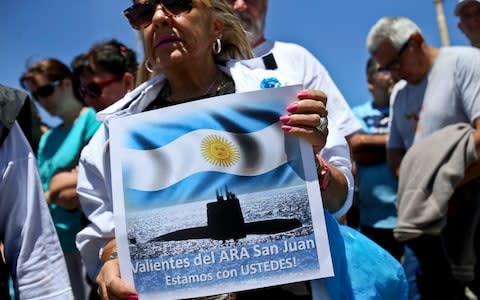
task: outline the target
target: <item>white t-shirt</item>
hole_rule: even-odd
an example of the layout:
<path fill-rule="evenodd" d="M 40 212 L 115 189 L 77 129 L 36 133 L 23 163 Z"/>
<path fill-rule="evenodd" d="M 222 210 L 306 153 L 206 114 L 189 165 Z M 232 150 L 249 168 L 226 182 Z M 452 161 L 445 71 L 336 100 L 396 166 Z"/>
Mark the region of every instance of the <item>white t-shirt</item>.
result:
<path fill-rule="evenodd" d="M 390 110 L 389 133 L 388 137 L 387 148 L 392 149 L 409 149 L 413 143 L 415 133 L 418 123 L 420 111 L 422 106 L 425 87 L 427 80 L 425 79 L 417 85 L 407 85 L 405 81 L 398 82 L 394 87 L 391 95 L 390 106 Z"/>
<path fill-rule="evenodd" d="M 455 123 L 468 123 L 472 125 L 476 119 L 480 117 L 480 50 L 472 47 L 445 47 L 440 49 L 439 53 L 428 75 L 428 80 L 418 126 L 415 138 L 415 142 L 429 135 L 438 130 Z"/>
<path fill-rule="evenodd" d="M 327 104 L 329 124 L 335 124 L 338 130 L 346 137 L 361 129 L 361 125 L 355 117 L 350 107 L 325 68 L 309 51 L 297 44 L 266 40 L 255 48 L 254 52 L 257 57 L 261 57 L 266 55 L 272 53 L 278 68 L 277 70 L 291 81 L 300 84 L 309 89 L 315 89 L 320 90 L 326 94 L 328 98 Z"/>
<path fill-rule="evenodd" d="M 403 82 L 398 82 L 392 93 L 390 133 L 387 148 L 408 149 L 415 142 L 448 125 L 462 122 L 472 124 L 480 115 L 480 50 L 472 47 L 445 47 L 440 49 L 439 53 L 430 71 L 419 84 L 407 84 Z"/>

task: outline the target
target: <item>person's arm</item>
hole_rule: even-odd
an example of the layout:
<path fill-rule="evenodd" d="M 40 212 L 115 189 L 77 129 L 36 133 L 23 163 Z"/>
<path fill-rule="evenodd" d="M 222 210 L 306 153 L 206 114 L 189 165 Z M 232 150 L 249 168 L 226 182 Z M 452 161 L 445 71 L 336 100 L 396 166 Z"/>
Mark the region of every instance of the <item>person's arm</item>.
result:
<path fill-rule="evenodd" d="M 329 165 L 334 167 L 332 172 L 334 180 L 329 182 L 329 186 L 322 194 L 322 198 L 327 209 L 331 213 L 337 218 L 339 218 L 349 210 L 353 202 L 353 198 L 354 182 L 352 172 L 352 165 L 350 155 L 350 150 L 346 140 L 338 130 L 332 125 L 329 130 L 329 135 L 325 146 L 320 153 L 320 155 Z M 319 177 L 321 185 L 322 178 Z M 330 184 L 333 184 L 330 191 Z"/>
<path fill-rule="evenodd" d="M 78 196 L 76 189 L 77 183 L 77 170 L 76 168 L 69 171 L 64 171 L 56 173 L 51 179 L 49 187 L 50 187 L 48 194 L 49 194 L 48 203 L 54 203 L 66 210 L 74 210 L 79 208 L 80 204 Z"/>
<path fill-rule="evenodd" d="M 81 153 L 78 167 L 77 190 L 82 210 L 85 215 L 89 220 L 89 224 L 78 233 L 76 239 L 77 247 L 81 254 L 89 276 L 94 281 L 102 265 L 99 257 L 99 253 L 106 243 L 115 237 L 114 227 L 113 208 L 111 193 L 109 163 L 108 143 L 105 134 L 105 129 L 103 125 L 92 138 L 87 146 L 84 147 Z"/>
<path fill-rule="evenodd" d="M 286 116 L 281 116 L 282 128 L 285 132 L 304 139 L 312 145 L 313 151 L 321 156 L 324 160 L 328 169 L 328 185 L 322 187 L 322 178 L 320 177 L 320 187 L 322 191 L 322 197 L 325 208 L 334 214 L 346 212 L 351 204 L 351 194 L 353 194 L 353 187 L 349 185 L 354 181 L 347 178 L 352 177 L 351 172 L 351 166 L 349 154 L 349 149 L 345 139 L 337 130 L 335 124 L 330 124 L 328 129 L 320 132 L 317 128 L 320 122 L 320 116 L 326 116 L 327 112 L 325 106 L 327 99 L 326 95 L 320 91 L 316 90 L 304 90 L 299 92 L 298 97 L 299 101 L 294 102 L 288 106 L 287 110 L 290 114 Z M 320 167 L 316 169 L 320 171 L 324 163 L 319 161 Z M 342 143 L 338 142 L 340 139 Z"/>
<path fill-rule="evenodd" d="M 406 150 L 405 149 L 395 148 L 391 148 L 387 149 L 387 161 L 391 171 L 397 178 L 399 177 L 400 167 L 401 162 L 406 152 Z"/>
<path fill-rule="evenodd" d="M 474 125 L 475 131 L 473 135 L 474 135 L 474 139 L 476 148 L 477 154 L 478 159 L 480 160 L 480 118 L 478 118 L 474 121 Z"/>
<path fill-rule="evenodd" d="M 18 125 L 15 124 L 0 149 L 1 168 L 3 172 L 0 187 L 0 238 L 3 242 L 5 247 L 5 258 L 10 270 L 12 278 L 15 283 L 16 294 L 19 299 L 73 299 L 68 274 L 63 255 L 47 205 L 43 197 L 43 190 L 37 170 L 34 156 Z"/>
<path fill-rule="evenodd" d="M 105 299 L 126 299 L 130 295 L 136 295 L 135 289 L 130 285 L 122 281 L 120 271 L 118 258 L 113 258 L 112 254 L 116 249 L 113 212 L 109 151 L 105 128 L 103 124 L 81 153 L 78 170 L 77 191 L 82 209 L 91 223 L 77 234 L 77 246 L 87 269 L 89 277 L 96 281 L 99 286 L 98 293 Z"/>
<path fill-rule="evenodd" d="M 129 300 L 135 298 L 136 294 L 134 287 L 122 281 L 119 266 L 119 261 L 117 254 L 116 240 L 112 239 L 103 247 L 101 257 L 102 266 L 96 280 L 98 287 L 98 292 L 102 299 L 113 299 L 127 299 Z"/>
<path fill-rule="evenodd" d="M 460 184 L 459 186 L 462 186 L 471 181 L 475 179 L 480 177 L 480 118 L 477 118 L 474 123 L 475 131 L 473 134 L 474 139 L 476 147 L 477 157 L 478 158 L 476 162 L 469 166 L 465 172 L 465 174 L 464 178 Z"/>
<path fill-rule="evenodd" d="M 370 165 L 384 163 L 386 160 L 386 146 L 388 135 L 384 134 L 373 135 L 369 135 L 361 133 L 357 133 L 352 136 L 349 140 L 350 148 L 351 146 L 352 159 L 357 163 L 366 165 Z"/>
<path fill-rule="evenodd" d="M 343 172 L 333 164 L 328 162 L 323 159 L 319 159 L 319 157 L 316 157 L 317 163 L 317 172 L 319 179 L 321 189 L 322 199 L 324 199 L 324 206 L 329 212 L 334 214 L 342 208 L 346 201 L 348 194 L 348 182 Z"/>

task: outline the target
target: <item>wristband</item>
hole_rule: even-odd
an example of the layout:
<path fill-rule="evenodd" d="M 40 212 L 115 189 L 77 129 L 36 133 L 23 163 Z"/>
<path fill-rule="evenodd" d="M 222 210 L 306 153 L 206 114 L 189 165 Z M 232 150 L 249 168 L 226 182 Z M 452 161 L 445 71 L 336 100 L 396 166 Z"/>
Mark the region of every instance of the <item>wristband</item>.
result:
<path fill-rule="evenodd" d="M 118 258 L 118 253 L 115 249 L 110 255 L 108 258 L 108 260 L 114 260 L 114 259 Z"/>
<path fill-rule="evenodd" d="M 318 156 L 316 160 L 315 160 L 317 172 L 319 179 L 320 188 L 321 192 L 324 192 L 328 188 L 330 179 L 330 168 L 329 168 L 327 163 L 322 157 Z M 321 164 L 319 162 L 320 160 Z"/>
<path fill-rule="evenodd" d="M 116 244 L 111 244 L 107 243 L 103 248 L 100 248 L 99 254 L 99 258 L 102 264 L 110 260 L 112 260 L 118 257 L 117 249 Z"/>

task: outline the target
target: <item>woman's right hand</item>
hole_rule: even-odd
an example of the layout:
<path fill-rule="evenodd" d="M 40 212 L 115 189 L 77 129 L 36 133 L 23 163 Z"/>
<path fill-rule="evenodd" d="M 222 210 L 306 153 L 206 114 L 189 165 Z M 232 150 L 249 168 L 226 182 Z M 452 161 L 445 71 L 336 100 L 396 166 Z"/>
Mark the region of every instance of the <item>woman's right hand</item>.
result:
<path fill-rule="evenodd" d="M 96 279 L 98 285 L 98 289 L 97 291 L 100 296 L 102 300 L 131 300 L 138 299 L 138 296 L 135 290 L 131 285 L 126 283 L 122 280 L 120 275 L 119 260 L 118 258 L 109 260 L 104 263 Z"/>

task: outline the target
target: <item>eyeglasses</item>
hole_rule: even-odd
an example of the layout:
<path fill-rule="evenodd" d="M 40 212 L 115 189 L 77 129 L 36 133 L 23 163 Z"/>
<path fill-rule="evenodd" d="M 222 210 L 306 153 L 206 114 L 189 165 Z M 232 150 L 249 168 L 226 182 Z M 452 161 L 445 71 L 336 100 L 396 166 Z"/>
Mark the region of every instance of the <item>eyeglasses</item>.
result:
<path fill-rule="evenodd" d="M 58 80 L 39 87 L 34 92 L 32 91 L 31 93 L 34 98 L 38 100 L 40 96 L 41 97 L 47 97 L 51 96 L 54 92 L 55 91 L 55 87 L 59 85 L 62 81 L 63 80 Z"/>
<path fill-rule="evenodd" d="M 192 10 L 193 6 L 192 0 L 150 0 L 143 3 L 137 3 L 128 8 L 124 10 L 124 14 L 133 28 L 137 30 L 140 30 L 147 26 L 151 23 L 156 10 L 156 5 L 161 5 L 161 6 L 165 13 L 172 16 L 176 16 L 189 13 Z"/>
<path fill-rule="evenodd" d="M 116 77 L 114 77 L 109 79 L 101 81 L 92 81 L 90 82 L 85 86 L 80 87 L 79 92 L 81 97 L 83 98 L 87 97 L 96 98 L 103 94 L 103 89 L 112 83 L 121 79 L 122 78 Z"/>
<path fill-rule="evenodd" d="M 385 66 L 378 68 L 378 72 L 389 72 L 393 70 L 398 70 L 400 66 L 400 63 L 401 57 L 407 48 L 410 42 L 410 39 L 408 39 L 402 46 L 398 52 L 397 53 L 395 58 L 393 59 Z"/>

